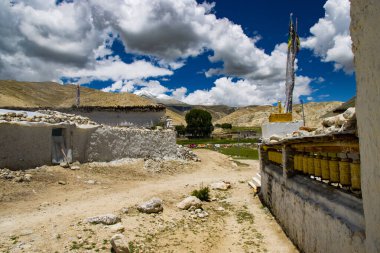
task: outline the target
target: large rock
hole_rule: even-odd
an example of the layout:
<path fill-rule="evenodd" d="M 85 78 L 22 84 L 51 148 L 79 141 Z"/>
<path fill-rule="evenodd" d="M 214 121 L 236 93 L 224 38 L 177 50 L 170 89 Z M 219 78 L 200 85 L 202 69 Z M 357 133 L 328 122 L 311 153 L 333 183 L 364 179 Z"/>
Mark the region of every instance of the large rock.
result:
<path fill-rule="evenodd" d="M 112 214 L 106 214 L 104 215 L 96 216 L 87 218 L 86 221 L 87 222 L 93 224 L 97 224 L 112 225 L 117 223 L 121 221 L 120 217 L 117 216 Z"/>
<path fill-rule="evenodd" d="M 342 115 L 344 114 L 340 114 L 336 116 L 335 117 L 335 126 L 337 127 L 341 127 L 346 121 L 347 123 L 347 119 Z"/>
<path fill-rule="evenodd" d="M 201 200 L 194 196 L 190 196 L 186 198 L 179 203 L 178 202 L 177 207 L 183 210 L 187 210 L 188 209 L 192 206 L 194 206 L 196 208 L 201 208 L 202 204 Z"/>
<path fill-rule="evenodd" d="M 223 181 L 219 181 L 221 182 L 216 182 L 211 184 L 210 186 L 212 189 L 219 190 L 229 190 L 227 189 L 231 188 L 231 184 L 229 182 Z"/>
<path fill-rule="evenodd" d="M 343 114 L 343 117 L 348 120 L 352 120 L 356 119 L 356 115 L 355 108 L 353 107 L 348 108 Z"/>
<path fill-rule="evenodd" d="M 129 253 L 128 244 L 126 238 L 121 234 L 116 234 L 111 238 L 110 242 L 112 246 L 113 251 L 116 253 Z"/>
<path fill-rule="evenodd" d="M 335 117 L 330 117 L 323 119 L 322 124 L 324 127 L 330 127 L 334 125 L 335 125 L 335 119 L 336 121 Z"/>
<path fill-rule="evenodd" d="M 152 198 L 152 199 L 148 201 L 141 204 L 137 207 L 138 211 L 145 213 L 157 213 L 163 211 L 162 200 L 158 198 Z"/>

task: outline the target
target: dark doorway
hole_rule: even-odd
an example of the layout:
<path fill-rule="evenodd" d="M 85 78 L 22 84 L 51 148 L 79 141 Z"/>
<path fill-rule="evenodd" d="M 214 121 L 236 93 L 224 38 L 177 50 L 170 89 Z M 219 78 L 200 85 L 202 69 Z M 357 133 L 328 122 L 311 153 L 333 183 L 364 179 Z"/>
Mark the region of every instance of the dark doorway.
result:
<path fill-rule="evenodd" d="M 52 129 L 52 163 L 54 164 L 67 163 L 67 152 L 65 144 L 65 138 L 64 132 L 65 134 L 65 129 L 61 128 L 56 128 Z"/>

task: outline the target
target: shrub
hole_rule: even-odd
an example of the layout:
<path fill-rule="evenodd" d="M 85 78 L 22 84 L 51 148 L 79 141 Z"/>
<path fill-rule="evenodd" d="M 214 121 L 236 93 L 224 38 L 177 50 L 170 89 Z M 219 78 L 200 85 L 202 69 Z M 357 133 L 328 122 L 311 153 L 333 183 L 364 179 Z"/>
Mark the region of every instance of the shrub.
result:
<path fill-rule="evenodd" d="M 185 131 L 186 129 L 184 125 L 177 125 L 176 124 L 175 129 L 177 133 L 177 136 L 181 136 L 185 135 Z"/>
<path fill-rule="evenodd" d="M 222 129 L 232 129 L 232 124 L 228 123 L 223 123 L 221 126 Z"/>
<path fill-rule="evenodd" d="M 191 195 L 196 197 L 200 199 L 202 201 L 208 201 L 210 200 L 209 191 L 209 187 L 205 187 L 201 186 L 199 190 L 194 190 L 191 194 Z"/>

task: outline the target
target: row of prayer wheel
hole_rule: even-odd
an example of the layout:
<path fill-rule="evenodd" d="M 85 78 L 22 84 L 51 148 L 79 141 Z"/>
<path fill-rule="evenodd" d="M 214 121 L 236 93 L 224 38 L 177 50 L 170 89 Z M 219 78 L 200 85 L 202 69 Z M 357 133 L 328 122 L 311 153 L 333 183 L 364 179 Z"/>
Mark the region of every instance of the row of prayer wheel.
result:
<path fill-rule="evenodd" d="M 342 186 L 349 187 L 354 190 L 361 190 L 360 169 L 360 160 L 353 160 L 346 158 L 328 157 L 327 155 L 323 155 L 319 154 L 315 155 L 313 153 L 309 154 L 299 153 L 294 156 L 294 170 L 300 173 L 312 176 L 321 178 L 323 180 L 327 180 L 331 183 L 340 183 Z"/>
<path fill-rule="evenodd" d="M 268 151 L 268 159 L 273 162 L 278 164 L 282 164 L 282 152 L 272 151 Z"/>

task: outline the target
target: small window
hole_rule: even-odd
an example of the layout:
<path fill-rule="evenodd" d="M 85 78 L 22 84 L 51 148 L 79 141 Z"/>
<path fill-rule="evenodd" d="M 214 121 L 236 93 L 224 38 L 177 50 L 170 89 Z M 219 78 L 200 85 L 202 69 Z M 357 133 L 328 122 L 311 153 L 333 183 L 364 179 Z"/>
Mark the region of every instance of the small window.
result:
<path fill-rule="evenodd" d="M 54 128 L 56 129 L 52 129 L 52 136 L 63 136 L 63 129 L 61 128 Z"/>

